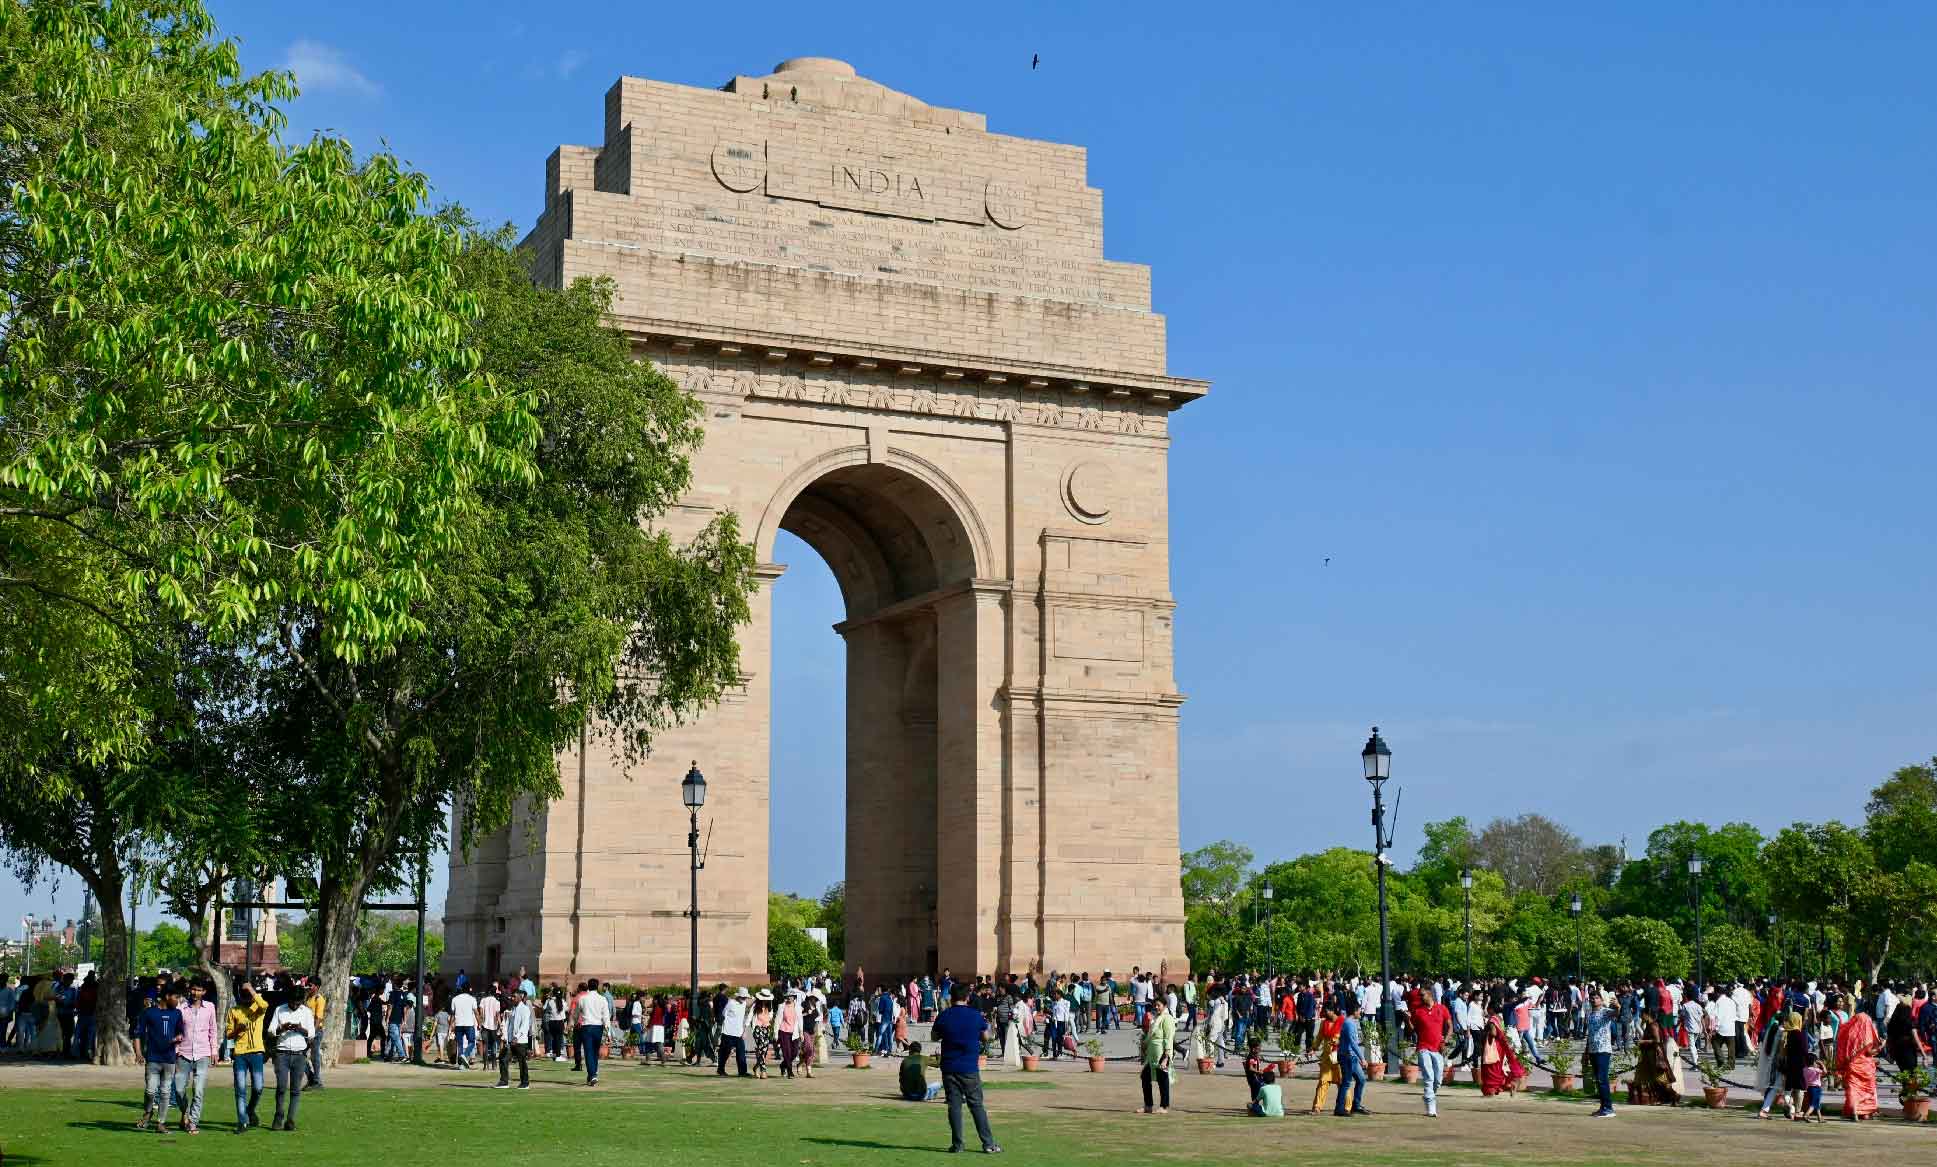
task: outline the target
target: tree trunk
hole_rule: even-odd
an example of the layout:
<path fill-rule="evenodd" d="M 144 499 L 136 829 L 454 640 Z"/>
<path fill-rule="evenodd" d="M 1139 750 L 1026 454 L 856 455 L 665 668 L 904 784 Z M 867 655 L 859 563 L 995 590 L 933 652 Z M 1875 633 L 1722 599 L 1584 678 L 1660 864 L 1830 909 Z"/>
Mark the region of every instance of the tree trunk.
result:
<path fill-rule="evenodd" d="M 129 936 L 125 911 L 126 891 L 124 878 L 117 862 L 111 862 L 89 882 L 99 904 L 103 941 L 102 963 L 97 980 L 95 1064 L 106 1066 L 127 1066 L 135 1063 L 127 1012 L 127 991 L 130 972 Z"/>
<path fill-rule="evenodd" d="M 326 998 L 328 1018 L 319 1020 L 319 1038 L 324 1066 L 334 1066 L 344 1027 L 341 1022 L 347 1003 L 363 895 L 367 886 L 367 876 L 356 875 L 346 882 L 341 882 L 326 872 L 319 887 L 314 913 L 317 917 L 314 932 L 316 977 Z"/>
<path fill-rule="evenodd" d="M 197 944 L 197 972 L 212 984 L 218 1027 L 226 1031 L 227 1017 L 233 998 L 230 976 L 220 963 L 220 947 L 223 937 L 220 915 L 216 912 L 212 926 L 207 923 L 212 907 L 213 896 L 197 905 L 196 918 L 209 928 L 207 945 Z M 218 879 L 216 886 L 221 887 Z"/>

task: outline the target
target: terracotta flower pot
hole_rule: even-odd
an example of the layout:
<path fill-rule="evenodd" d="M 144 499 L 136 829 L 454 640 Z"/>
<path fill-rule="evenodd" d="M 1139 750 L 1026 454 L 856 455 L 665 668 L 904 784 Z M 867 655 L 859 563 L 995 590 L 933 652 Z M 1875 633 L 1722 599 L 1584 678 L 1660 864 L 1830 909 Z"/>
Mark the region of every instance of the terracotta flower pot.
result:
<path fill-rule="evenodd" d="M 1386 1063 L 1382 1061 L 1372 1061 L 1367 1063 L 1367 1069 L 1369 1076 L 1375 1078 L 1383 1076 L 1386 1068 Z"/>
<path fill-rule="evenodd" d="M 1422 1079 L 1421 1067 L 1413 1063 L 1402 1063 L 1401 1068 L 1401 1077 L 1403 1082 L 1409 1084 L 1416 1084 Z"/>
<path fill-rule="evenodd" d="M 1022 1069 L 1027 1072 L 1032 1072 L 1037 1070 L 1039 1065 L 1039 1056 L 1032 1054 L 1023 1054 L 1021 1058 L 1022 1065 Z"/>
<path fill-rule="evenodd" d="M 1708 1106 L 1713 1109 L 1724 1109 L 1727 1103 L 1728 1089 L 1724 1086 L 1703 1086 L 1703 1092 L 1704 1098 Z"/>
<path fill-rule="evenodd" d="M 1442 1082 L 1449 1085 L 1455 1081 L 1455 1067 L 1449 1063 L 1445 1067 L 1442 1076 Z"/>
<path fill-rule="evenodd" d="M 1092 1056 L 1088 1058 L 1090 1072 L 1098 1073 L 1103 1072 L 1106 1059 L 1100 1056 Z"/>
<path fill-rule="evenodd" d="M 852 1051 L 853 1069 L 866 1069 L 870 1067 L 871 1059 L 871 1052 L 864 1050 Z"/>
<path fill-rule="evenodd" d="M 1292 1077 L 1296 1068 L 1296 1060 L 1287 1058 L 1279 1061 L 1277 1065 L 1278 1076 L 1281 1080 Z"/>
<path fill-rule="evenodd" d="M 1214 1064 L 1214 1059 L 1207 1057 L 1196 1058 L 1198 1073 L 1206 1075 L 1212 1073 Z"/>
<path fill-rule="evenodd" d="M 1553 1074 L 1552 1085 L 1553 1091 L 1557 1093 L 1573 1091 L 1577 1081 L 1573 1074 Z"/>
<path fill-rule="evenodd" d="M 978 1055 L 978 1071 L 986 1068 L 986 1055 Z"/>
<path fill-rule="evenodd" d="M 1930 1110 L 1931 1100 L 1928 1096 L 1902 1100 L 1902 1115 L 1906 1122 L 1921 1123 L 1925 1121 Z"/>

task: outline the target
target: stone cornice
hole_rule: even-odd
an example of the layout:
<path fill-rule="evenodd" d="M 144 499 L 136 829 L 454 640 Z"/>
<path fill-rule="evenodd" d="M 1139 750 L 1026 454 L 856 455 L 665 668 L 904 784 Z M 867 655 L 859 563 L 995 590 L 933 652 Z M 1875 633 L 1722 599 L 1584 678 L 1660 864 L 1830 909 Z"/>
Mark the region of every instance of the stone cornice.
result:
<path fill-rule="evenodd" d="M 753 329 L 721 329 L 685 322 L 613 313 L 609 319 L 641 345 L 683 356 L 696 353 L 814 367 L 846 366 L 868 374 L 923 375 L 1031 390 L 1057 390 L 1077 394 L 1094 394 L 1100 400 L 1135 398 L 1173 410 L 1208 393 L 1210 382 L 1197 379 L 1046 364 L 1021 364 L 976 356 L 912 350 L 891 346 L 860 346 L 819 337 L 766 332 Z"/>

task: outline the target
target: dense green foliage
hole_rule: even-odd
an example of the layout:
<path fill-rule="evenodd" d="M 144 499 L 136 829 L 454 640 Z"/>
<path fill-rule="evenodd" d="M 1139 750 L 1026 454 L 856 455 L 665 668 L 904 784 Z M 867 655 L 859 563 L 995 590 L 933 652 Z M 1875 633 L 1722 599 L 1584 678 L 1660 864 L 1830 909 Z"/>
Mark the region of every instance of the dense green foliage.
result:
<path fill-rule="evenodd" d="M 1783 968 L 1832 968 L 1872 980 L 1887 970 L 1911 973 L 1937 969 L 1937 764 L 1904 767 L 1873 791 L 1863 826 L 1797 823 L 1768 840 L 1748 824 L 1669 823 L 1650 834 L 1645 853 L 1623 864 L 1538 816 L 1501 820 L 1476 833 L 1463 818 L 1427 823 L 1414 866 L 1387 874 L 1393 964 L 1400 970 L 1463 972 L 1466 966 L 1466 899 L 1459 874 L 1471 868 L 1472 965 L 1476 975 L 1571 974 L 1578 968 L 1593 977 L 1691 975 L 1696 964 L 1695 883 L 1688 871 L 1689 859 L 1700 855 L 1701 965 L 1705 976 L 1733 978 L 1774 974 Z M 1182 856 L 1188 949 L 1194 968 L 1373 969 L 1379 964 L 1376 876 L 1370 853 L 1340 847 L 1251 870 L 1250 850 L 1224 841 Z M 1577 892 L 1584 906 L 1577 920 L 1567 906 Z"/>
<path fill-rule="evenodd" d="M 481 233 L 459 211 L 429 212 L 427 180 L 384 152 L 361 156 L 330 135 L 286 145 L 276 103 L 295 92 L 288 75 L 245 76 L 198 0 L 0 0 L 0 695 L 0 851 L 30 883 L 57 865 L 77 870 L 105 906 L 104 1060 L 129 1056 L 116 994 L 127 964 L 124 893 L 136 883 L 186 919 L 203 919 L 228 879 L 279 874 L 313 907 L 313 958 L 320 975 L 339 981 L 357 960 L 364 893 L 404 885 L 457 811 L 456 848 L 559 795 L 558 753 L 602 749 L 639 764 L 659 729 L 695 715 L 739 679 L 736 628 L 747 619 L 753 557 L 732 515 L 672 516 L 702 432 L 698 405 L 605 325 L 610 285 L 538 288 L 505 233 Z"/>

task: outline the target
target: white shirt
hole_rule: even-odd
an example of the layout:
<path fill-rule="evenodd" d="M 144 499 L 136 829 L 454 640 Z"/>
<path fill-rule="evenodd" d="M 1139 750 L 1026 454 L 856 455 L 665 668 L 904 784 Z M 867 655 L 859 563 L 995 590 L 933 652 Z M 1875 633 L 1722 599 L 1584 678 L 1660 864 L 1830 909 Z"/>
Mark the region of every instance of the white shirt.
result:
<path fill-rule="evenodd" d="M 503 1012 L 501 1030 L 507 1041 L 514 1045 L 521 1045 L 530 1042 L 532 1027 L 532 1011 L 528 1003 L 520 1003 Z"/>
<path fill-rule="evenodd" d="M 497 1021 L 503 1007 L 495 996 L 486 996 L 478 1004 L 479 1021 L 483 1028 L 493 1031 L 497 1031 Z"/>
<path fill-rule="evenodd" d="M 746 1003 L 738 998 L 730 998 L 726 1003 L 721 1022 L 721 1035 L 729 1037 L 743 1037 L 746 1017 Z"/>
<path fill-rule="evenodd" d="M 1052 1018 L 1058 1025 L 1066 1025 L 1072 1021 L 1072 1009 L 1067 999 L 1058 998 L 1052 1008 Z"/>
<path fill-rule="evenodd" d="M 316 1027 L 313 1013 L 305 1004 L 292 1007 L 284 1005 L 277 1008 L 270 1021 L 269 1032 L 273 1035 L 278 1049 L 285 1051 L 302 1051 L 308 1048 L 315 1035 Z M 301 1032 L 279 1033 L 282 1026 L 298 1026 Z"/>
<path fill-rule="evenodd" d="M 1734 1000 L 1729 996 L 1720 996 L 1710 1005 L 1710 1015 L 1714 1022 L 1717 1037 L 1733 1038 L 1736 1032 L 1737 1020 Z"/>
<path fill-rule="evenodd" d="M 576 1023 L 578 1027 L 600 1026 L 609 1025 L 611 1018 L 611 1009 L 604 996 L 594 990 L 580 993 L 574 1006 Z"/>
<path fill-rule="evenodd" d="M 461 991 L 451 999 L 450 1006 L 454 1025 L 459 1028 L 475 1028 L 477 1024 L 478 1000 L 467 991 Z"/>

